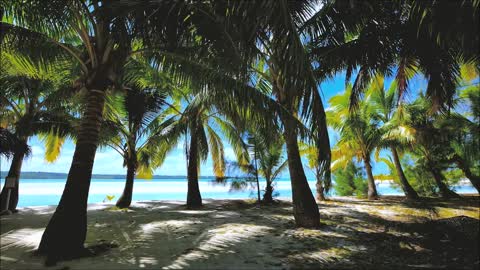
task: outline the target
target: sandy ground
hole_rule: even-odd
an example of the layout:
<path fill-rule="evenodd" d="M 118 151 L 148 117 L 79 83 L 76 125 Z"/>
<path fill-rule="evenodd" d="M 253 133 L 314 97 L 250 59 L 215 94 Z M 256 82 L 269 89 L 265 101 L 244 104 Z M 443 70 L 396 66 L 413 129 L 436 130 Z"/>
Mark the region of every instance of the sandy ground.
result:
<path fill-rule="evenodd" d="M 415 203 L 407 202 L 399 197 L 385 197 L 378 201 L 373 202 L 351 198 L 337 198 L 319 204 L 322 223 L 321 228 L 314 230 L 294 228 L 291 203 L 283 200 L 271 205 L 258 206 L 251 201 L 231 200 L 205 200 L 205 206 L 200 210 L 186 210 L 183 201 L 157 201 L 135 202 L 129 211 L 111 209 L 111 204 L 89 205 L 87 245 L 105 241 L 119 246 L 97 256 L 62 262 L 48 269 L 247 269 L 347 268 L 356 269 L 454 268 L 479 269 L 478 241 L 479 211 L 479 197 L 471 196 L 463 200 L 446 202 L 432 199 Z M 0 269 L 44 269 L 44 258 L 32 255 L 55 207 L 33 207 L 20 209 L 18 214 L 0 217 L 1 228 Z"/>

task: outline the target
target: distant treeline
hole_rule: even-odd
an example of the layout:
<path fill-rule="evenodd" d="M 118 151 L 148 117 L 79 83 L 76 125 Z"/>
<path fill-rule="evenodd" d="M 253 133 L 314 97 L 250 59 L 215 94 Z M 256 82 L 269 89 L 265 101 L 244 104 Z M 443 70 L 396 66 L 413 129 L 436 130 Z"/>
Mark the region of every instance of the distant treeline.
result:
<path fill-rule="evenodd" d="M 67 179 L 67 173 L 39 172 L 21 172 L 21 178 L 26 179 Z M 91 178 L 98 179 L 125 179 L 125 175 L 115 174 L 93 174 Z M 179 175 L 173 176 L 158 175 L 154 175 L 153 178 L 156 179 L 171 179 L 186 178 L 186 176 Z M 2 179 L 6 177 L 8 173 L 7 171 L 0 171 L 0 176 Z M 214 176 L 205 176 L 199 178 L 203 179 L 214 179 Z"/>

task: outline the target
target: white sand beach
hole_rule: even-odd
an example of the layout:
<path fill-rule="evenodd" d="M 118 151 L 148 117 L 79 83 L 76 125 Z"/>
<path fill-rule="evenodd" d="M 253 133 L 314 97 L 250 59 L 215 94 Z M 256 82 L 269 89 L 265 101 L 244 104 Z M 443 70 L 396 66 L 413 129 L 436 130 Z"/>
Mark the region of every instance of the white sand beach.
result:
<path fill-rule="evenodd" d="M 186 210 L 183 201 L 153 201 L 135 202 L 129 210 L 112 210 L 112 204 L 89 204 L 87 245 L 103 242 L 119 246 L 96 256 L 61 262 L 54 269 L 281 269 L 355 266 L 352 263 L 365 266 L 376 264 L 404 265 L 403 255 L 387 258 L 392 251 L 407 256 L 411 252 L 426 252 L 424 257 L 409 258 L 412 265 L 442 266 L 444 262 L 436 259 L 434 254 L 427 252 L 431 248 L 418 242 L 421 229 L 412 236 L 407 227 L 443 218 L 466 216 L 478 221 L 479 217 L 478 197 L 465 202 L 443 202 L 437 201 L 425 202 L 412 208 L 399 197 L 390 197 L 375 202 L 348 198 L 338 198 L 319 204 L 323 226 L 317 230 L 299 229 L 294 226 L 291 203 L 285 199 L 274 204 L 258 206 L 253 201 L 231 200 L 206 200 L 202 210 Z M 44 258 L 33 255 L 33 251 L 37 248 L 44 229 L 55 208 L 54 206 L 22 208 L 18 214 L 1 217 L 1 253 L 0 260 L 2 269 L 44 269 Z M 376 249 L 383 247 L 385 252 L 373 256 Z"/>

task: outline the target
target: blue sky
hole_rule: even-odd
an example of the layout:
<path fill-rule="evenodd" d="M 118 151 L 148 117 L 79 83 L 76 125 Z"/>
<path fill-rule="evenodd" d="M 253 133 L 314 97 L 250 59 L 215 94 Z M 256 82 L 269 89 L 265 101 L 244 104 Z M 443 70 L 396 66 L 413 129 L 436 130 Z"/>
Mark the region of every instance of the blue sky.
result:
<path fill-rule="evenodd" d="M 60 172 L 68 174 L 74 150 L 74 143 L 68 139 L 65 143 L 59 158 L 55 163 L 47 163 L 44 159 L 44 148 L 43 144 L 38 137 L 32 137 L 29 142 L 32 150 L 31 156 L 25 159 L 23 164 L 22 171 Z M 97 152 L 93 169 L 93 173 L 98 174 L 126 174 L 126 169 L 122 167 L 123 162 L 121 156 L 113 150 L 108 148 L 101 148 Z M 179 144 L 176 149 L 171 152 L 166 159 L 162 167 L 158 168 L 154 173 L 158 175 L 186 175 L 186 163 L 184 155 L 183 144 Z M 320 89 L 325 106 L 328 107 L 328 100 L 333 96 L 343 91 L 345 83 L 345 73 L 340 73 L 335 77 L 325 81 L 320 85 Z M 410 83 L 409 88 L 412 89 L 406 96 L 407 100 L 415 97 L 419 89 L 425 89 L 425 82 L 421 77 L 416 77 Z M 201 175 L 206 176 L 213 175 L 212 163 L 209 158 L 201 167 Z M 373 164 L 374 174 L 387 173 L 387 167 L 382 163 Z M 231 147 L 225 142 L 226 147 L 225 152 L 227 159 L 233 160 L 235 156 Z M 0 170 L 5 171 L 9 170 L 10 162 L 4 159 L 0 159 Z M 329 129 L 332 143 L 339 137 Z M 308 178 L 314 178 L 313 174 L 307 168 L 306 172 Z M 281 177 L 287 177 L 289 172 L 285 172 Z M 387 78 L 386 84 L 387 86 L 392 80 Z M 387 154 L 384 151 L 383 155 Z"/>

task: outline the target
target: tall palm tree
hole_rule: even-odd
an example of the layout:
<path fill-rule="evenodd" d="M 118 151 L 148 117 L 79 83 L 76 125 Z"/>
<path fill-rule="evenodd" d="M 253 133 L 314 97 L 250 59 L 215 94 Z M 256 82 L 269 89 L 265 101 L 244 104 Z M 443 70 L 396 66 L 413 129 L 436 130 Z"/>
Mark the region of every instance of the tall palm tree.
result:
<path fill-rule="evenodd" d="M 399 154 L 399 148 L 409 144 L 408 138 L 413 136 L 408 134 L 409 130 L 406 126 L 402 125 L 401 121 L 403 117 L 404 109 L 398 102 L 398 97 L 397 92 L 398 86 L 396 81 L 393 81 L 388 89 L 385 89 L 383 76 L 377 74 L 372 80 L 366 92 L 367 96 L 365 101 L 368 105 L 370 109 L 369 115 L 380 122 L 380 126 L 385 134 L 383 135 L 382 140 L 379 144 L 379 149 L 386 147 L 390 150 L 393 158 L 393 161 L 400 185 L 405 194 L 408 199 L 418 199 L 418 195 L 409 183 L 406 177 L 401 164 Z"/>
<path fill-rule="evenodd" d="M 165 146 L 166 140 L 162 140 L 163 131 L 164 133 L 169 125 L 173 123 L 172 118 L 167 119 L 165 114 L 163 114 L 161 108 L 165 103 L 165 94 L 159 93 L 154 89 L 140 89 L 137 85 L 125 90 L 126 94 L 107 97 L 107 105 L 105 113 L 105 132 L 111 134 L 105 144 L 112 148 L 122 156 L 124 160 L 124 165 L 127 169 L 126 180 L 125 186 L 122 194 L 116 204 L 117 207 L 126 208 L 130 206 L 132 200 L 133 186 L 135 177 L 151 178 L 154 169 L 162 164 L 167 152 L 162 151 Z"/>
<path fill-rule="evenodd" d="M 0 101 L 0 107 L 2 111 L 0 115 L 0 120 L 2 127 L 11 130 L 16 139 L 18 145 L 26 145 L 29 139 L 35 135 L 42 135 L 46 144 L 46 161 L 53 162 L 57 157 L 65 136 L 73 134 L 73 118 L 69 113 L 69 107 L 66 98 L 70 93 L 67 85 L 71 74 L 63 69 L 68 62 L 68 59 L 32 59 L 31 57 L 22 55 L 18 52 L 10 51 L 1 51 L 1 65 L 0 86 L 1 90 Z M 19 181 L 22 164 L 26 151 L 18 151 L 13 153 L 11 165 L 7 177 L 14 177 L 16 182 L 8 204 L 8 209 L 15 213 L 18 202 Z M 0 195 L 1 209 L 5 209 L 7 202 L 7 193 L 4 186 Z"/>
<path fill-rule="evenodd" d="M 362 103 L 355 112 L 350 112 L 349 108 L 350 98 L 352 87 L 350 83 L 345 90 L 345 92 L 330 99 L 331 106 L 327 111 L 327 116 L 329 124 L 336 130 L 340 132 L 340 138 L 332 152 L 333 157 L 335 161 L 332 165 L 333 168 L 346 165 L 355 157 L 364 162 L 368 183 L 368 199 L 377 199 L 378 195 L 375 184 L 371 163 L 371 154 L 379 144 L 383 135 L 379 127 L 378 121 L 371 119 L 368 113 L 368 107 L 366 103 Z"/>
<path fill-rule="evenodd" d="M 65 189 L 59 204 L 46 229 L 39 247 L 39 252 L 48 255 L 47 260 L 51 262 L 83 254 L 86 235 L 86 208 L 94 158 L 98 144 L 106 93 L 110 88 L 120 88 L 125 66 L 130 58 L 136 54 L 153 54 L 167 60 L 171 60 L 168 53 L 180 47 L 188 47 L 188 43 L 198 41 L 202 34 L 210 34 L 210 38 L 206 43 L 213 47 L 224 36 L 224 32 L 218 30 L 218 22 L 212 19 L 205 10 L 199 10 L 208 7 L 197 3 L 185 2 L 106 1 L 96 0 L 89 1 L 61 0 L 51 1 L 49 5 L 33 1 L 22 3 L 10 0 L 2 0 L 3 13 L 2 32 L 3 45 L 8 45 L 29 51 L 35 46 L 41 46 L 48 44 L 62 48 L 64 52 L 76 59 L 81 75 L 75 82 L 76 87 L 86 92 L 85 108 L 79 130 L 77 142 Z M 179 52 L 192 55 L 199 50 L 188 48 Z M 213 35 L 211 29 L 219 35 Z M 71 228 L 68 232 L 63 228 Z M 229 43 L 230 47 L 237 44 Z"/>
<path fill-rule="evenodd" d="M 220 134 L 231 144 L 239 162 L 243 163 L 248 159 L 247 155 L 246 146 L 242 139 L 242 134 L 229 118 L 225 116 L 235 114 L 235 105 L 230 112 L 223 111 L 209 101 L 209 97 L 204 94 L 194 94 L 188 85 L 182 88 L 177 88 L 174 92 L 172 97 L 174 101 L 170 106 L 169 112 L 177 117 L 174 127 L 177 131 L 181 131 L 185 138 L 185 151 L 187 163 L 187 177 L 188 181 L 187 200 L 187 207 L 192 208 L 197 208 L 202 206 L 202 200 L 198 181 L 200 169 L 200 162 L 205 161 L 210 153 L 213 164 L 213 172 L 216 178 L 220 179 L 225 177 L 225 157 L 223 140 Z M 171 142 L 179 142 L 180 137 L 178 132 L 172 132 L 170 138 Z M 169 147 L 174 147 L 177 143 L 171 143 Z"/>

